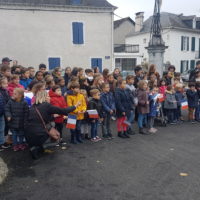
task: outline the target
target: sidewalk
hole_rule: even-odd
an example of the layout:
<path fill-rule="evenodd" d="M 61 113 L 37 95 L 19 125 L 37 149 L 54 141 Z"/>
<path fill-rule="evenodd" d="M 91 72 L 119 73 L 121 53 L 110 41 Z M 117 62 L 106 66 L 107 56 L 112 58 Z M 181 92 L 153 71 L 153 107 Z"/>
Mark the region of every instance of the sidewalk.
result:
<path fill-rule="evenodd" d="M 1 157 L 0 159 L 0 183 L 1 185 L 7 176 L 8 172 L 8 170 L 7 166 L 2 159 Z"/>

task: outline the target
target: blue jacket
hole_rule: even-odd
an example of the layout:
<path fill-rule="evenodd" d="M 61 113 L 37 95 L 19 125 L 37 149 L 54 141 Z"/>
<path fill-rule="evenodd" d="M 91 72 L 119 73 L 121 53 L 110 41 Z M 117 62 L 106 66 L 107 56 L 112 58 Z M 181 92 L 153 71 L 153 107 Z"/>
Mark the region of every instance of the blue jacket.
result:
<path fill-rule="evenodd" d="M 157 113 L 158 104 L 157 100 L 155 101 L 154 99 L 155 95 L 149 95 L 149 103 L 150 111 L 148 115 L 148 116 L 152 117 L 156 117 Z"/>
<path fill-rule="evenodd" d="M 191 108 L 196 108 L 198 105 L 199 100 L 199 96 L 197 92 L 194 92 L 189 89 L 188 89 L 186 93 L 188 101 L 188 106 Z"/>
<path fill-rule="evenodd" d="M 105 93 L 104 91 L 101 95 L 101 98 L 100 99 L 103 107 L 103 111 L 107 112 L 105 113 L 110 113 L 111 110 L 114 110 L 112 111 L 116 110 L 116 107 L 114 97 L 112 93 L 111 92 Z"/>
<path fill-rule="evenodd" d="M 3 97 L 0 93 L 0 116 L 4 115 L 5 102 L 4 101 Z"/>
<path fill-rule="evenodd" d="M 180 108 L 182 101 L 183 103 L 184 98 L 185 98 L 182 92 L 177 91 L 175 94 L 175 97 L 177 102 L 177 106 L 179 106 Z"/>
<path fill-rule="evenodd" d="M 21 79 L 20 82 L 21 85 L 24 86 L 25 89 L 27 89 L 29 85 L 32 81 L 31 79 Z"/>

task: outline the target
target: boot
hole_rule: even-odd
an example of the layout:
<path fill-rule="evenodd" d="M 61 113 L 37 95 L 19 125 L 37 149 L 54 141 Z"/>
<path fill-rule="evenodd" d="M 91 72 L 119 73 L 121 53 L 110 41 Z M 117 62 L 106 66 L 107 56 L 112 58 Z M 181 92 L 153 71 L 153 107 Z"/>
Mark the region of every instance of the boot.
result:
<path fill-rule="evenodd" d="M 81 137 L 81 134 L 80 133 L 76 133 L 76 139 L 78 143 L 83 143 L 83 141 Z"/>
<path fill-rule="evenodd" d="M 74 144 L 78 144 L 75 137 L 74 133 L 71 133 L 71 143 Z"/>
<path fill-rule="evenodd" d="M 123 138 L 127 138 L 122 132 L 118 132 L 118 137 Z"/>
<path fill-rule="evenodd" d="M 147 135 L 151 133 L 146 132 L 143 128 L 139 128 L 139 133 L 143 135 Z"/>
<path fill-rule="evenodd" d="M 126 131 L 124 131 L 123 136 L 124 134 L 125 138 L 130 138 L 130 137 Z"/>
<path fill-rule="evenodd" d="M 135 130 L 129 129 L 128 129 L 127 133 L 130 135 L 134 135 L 137 134 L 133 131 Z"/>

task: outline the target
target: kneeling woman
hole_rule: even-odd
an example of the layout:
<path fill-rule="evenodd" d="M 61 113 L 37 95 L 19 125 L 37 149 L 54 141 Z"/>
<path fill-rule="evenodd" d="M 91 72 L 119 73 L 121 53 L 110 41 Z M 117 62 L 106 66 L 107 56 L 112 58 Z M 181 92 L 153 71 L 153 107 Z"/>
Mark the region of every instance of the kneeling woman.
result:
<path fill-rule="evenodd" d="M 78 103 L 77 105 L 66 108 L 61 108 L 53 106 L 49 103 L 50 99 L 47 92 L 45 91 L 41 91 L 36 94 L 36 100 L 34 105 L 30 108 L 29 113 L 28 119 L 26 120 L 25 129 L 25 134 L 26 140 L 30 148 L 31 156 L 32 154 L 33 159 L 37 159 L 39 155 L 39 154 L 43 152 L 43 144 L 48 140 L 49 136 L 46 131 L 36 110 L 36 107 L 39 112 L 40 112 L 43 119 L 48 128 L 52 128 L 48 126 L 53 119 L 53 114 L 64 115 L 66 115 L 76 109 L 76 107 L 80 104 Z"/>

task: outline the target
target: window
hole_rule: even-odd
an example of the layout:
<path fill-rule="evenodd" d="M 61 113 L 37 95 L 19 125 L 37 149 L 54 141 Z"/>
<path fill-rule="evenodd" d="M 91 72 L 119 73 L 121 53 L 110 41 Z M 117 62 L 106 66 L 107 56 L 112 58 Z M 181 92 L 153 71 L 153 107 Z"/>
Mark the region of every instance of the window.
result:
<path fill-rule="evenodd" d="M 84 40 L 83 37 L 84 39 L 83 32 L 83 23 L 79 22 L 74 22 L 72 23 L 73 31 L 73 44 L 84 44 Z"/>
<path fill-rule="evenodd" d="M 71 0 L 71 4 L 73 5 L 77 5 L 81 4 L 81 0 Z"/>
<path fill-rule="evenodd" d="M 194 37 L 192 37 L 192 41 L 191 48 L 192 51 L 195 51 L 195 46 L 196 38 Z"/>
<path fill-rule="evenodd" d="M 189 37 L 182 36 L 181 39 L 181 50 L 184 51 L 189 51 Z"/>
<path fill-rule="evenodd" d="M 53 70 L 54 68 L 62 66 L 60 64 L 60 58 L 52 57 L 51 56 L 48 60 L 49 64 L 49 70 Z"/>
<path fill-rule="evenodd" d="M 188 71 L 189 67 L 189 61 L 185 60 L 184 60 L 182 61 L 181 62 L 181 73 Z"/>

